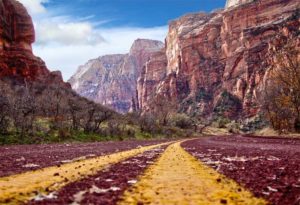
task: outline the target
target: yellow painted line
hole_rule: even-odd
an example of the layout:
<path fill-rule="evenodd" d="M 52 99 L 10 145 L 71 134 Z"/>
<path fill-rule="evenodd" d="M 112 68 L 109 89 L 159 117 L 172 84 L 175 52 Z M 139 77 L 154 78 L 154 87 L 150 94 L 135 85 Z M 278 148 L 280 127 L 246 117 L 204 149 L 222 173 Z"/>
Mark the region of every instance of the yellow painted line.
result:
<path fill-rule="evenodd" d="M 235 182 L 229 179 L 203 164 L 184 150 L 180 145 L 180 143 L 176 143 L 169 146 L 156 163 L 155 163 L 148 168 L 145 173 L 133 187 L 126 191 L 118 205 L 156 204 L 165 205 L 204 205 L 227 204 L 241 204 L 258 205 L 267 204 L 267 202 L 260 198 L 256 198 L 248 191 L 241 187 Z"/>
<path fill-rule="evenodd" d="M 60 189 L 67 184 L 81 179 L 87 176 L 95 173 L 112 164 L 116 163 L 134 156 L 157 147 L 164 145 L 170 144 L 170 142 L 156 145 L 148 146 L 143 147 L 131 150 L 93 158 L 61 165 L 60 167 L 54 166 L 46 168 L 39 170 L 27 172 L 2 178 L 0 178 L 0 204 L 17 204 L 29 200 L 38 193 L 43 193 Z"/>

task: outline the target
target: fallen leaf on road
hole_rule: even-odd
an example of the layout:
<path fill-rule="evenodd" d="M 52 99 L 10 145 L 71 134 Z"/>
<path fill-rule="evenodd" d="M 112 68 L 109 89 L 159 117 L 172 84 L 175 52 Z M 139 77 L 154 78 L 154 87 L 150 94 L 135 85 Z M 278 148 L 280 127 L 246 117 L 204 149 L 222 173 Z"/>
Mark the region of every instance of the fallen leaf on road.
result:
<path fill-rule="evenodd" d="M 30 168 L 39 167 L 39 165 L 35 164 L 27 164 L 22 166 L 25 168 Z"/>

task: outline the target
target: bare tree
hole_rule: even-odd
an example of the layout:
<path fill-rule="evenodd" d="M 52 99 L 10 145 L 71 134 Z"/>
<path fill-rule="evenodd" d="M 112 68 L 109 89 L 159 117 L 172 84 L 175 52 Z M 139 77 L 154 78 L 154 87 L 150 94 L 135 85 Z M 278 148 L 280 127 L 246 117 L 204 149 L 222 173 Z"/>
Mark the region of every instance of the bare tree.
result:
<path fill-rule="evenodd" d="M 176 112 L 176 102 L 175 102 L 168 97 L 162 94 L 157 94 L 152 100 L 149 105 L 150 111 L 157 119 L 160 125 L 166 126 L 168 124 L 168 120 L 170 117 L 172 113 Z"/>
<path fill-rule="evenodd" d="M 139 122 L 140 128 L 142 132 L 155 133 L 155 132 L 157 128 L 156 118 L 155 118 L 153 114 L 149 113 L 146 113 L 144 114 L 140 117 Z"/>
<path fill-rule="evenodd" d="M 68 103 L 69 111 L 72 123 L 72 129 L 75 130 L 79 130 L 80 126 L 80 120 L 82 116 L 83 107 L 83 103 L 77 99 L 76 98 L 72 98 L 68 100 Z"/>
<path fill-rule="evenodd" d="M 0 95 L 0 134 L 4 134 L 7 133 L 9 125 L 9 120 L 10 106 L 9 102 L 6 96 L 4 96 Z"/>
<path fill-rule="evenodd" d="M 68 93 L 66 90 L 58 86 L 49 86 L 44 92 L 42 97 L 43 99 L 41 100 L 43 104 L 42 107 L 45 110 L 46 116 L 50 118 L 52 123 L 52 127 L 55 129 L 59 129 L 63 126 L 63 122 L 66 121 L 67 116 L 66 116 L 68 108 L 68 103 L 67 99 L 69 98 Z"/>
<path fill-rule="evenodd" d="M 88 104 L 85 118 L 84 119 L 84 131 L 87 132 L 99 132 L 101 124 L 106 121 L 112 117 L 112 111 L 102 107 L 101 106 L 91 102 L 91 103 Z"/>
<path fill-rule="evenodd" d="M 33 132 L 33 123 L 35 119 L 36 107 L 35 99 L 34 98 L 29 91 L 28 88 L 23 87 L 19 87 L 15 95 L 11 96 L 10 100 L 11 108 L 10 110 L 14 125 L 17 131 L 22 137 L 28 134 Z"/>

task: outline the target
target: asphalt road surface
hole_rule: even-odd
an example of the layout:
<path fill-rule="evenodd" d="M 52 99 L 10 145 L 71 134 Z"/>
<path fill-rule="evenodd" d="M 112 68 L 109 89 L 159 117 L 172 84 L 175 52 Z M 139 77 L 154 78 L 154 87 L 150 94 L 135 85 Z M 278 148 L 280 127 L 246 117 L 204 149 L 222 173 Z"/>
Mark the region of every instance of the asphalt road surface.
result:
<path fill-rule="evenodd" d="M 294 139 L 252 137 L 238 136 L 219 136 L 217 137 L 205 137 L 175 141 L 134 141 L 80 144 L 8 146 L 0 147 L 0 204 L 101 204 L 105 205 L 116 204 L 178 204 L 182 205 L 189 204 L 201 205 L 214 204 L 269 204 L 300 205 L 300 140 Z"/>

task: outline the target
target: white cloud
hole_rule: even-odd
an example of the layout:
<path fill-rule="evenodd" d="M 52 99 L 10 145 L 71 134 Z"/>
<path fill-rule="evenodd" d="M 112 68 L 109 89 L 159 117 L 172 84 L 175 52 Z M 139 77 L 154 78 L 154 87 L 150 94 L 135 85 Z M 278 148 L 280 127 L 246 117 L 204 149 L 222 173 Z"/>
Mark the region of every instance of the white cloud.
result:
<path fill-rule="evenodd" d="M 145 38 L 157 40 L 162 40 L 166 37 L 167 27 L 159 27 L 155 28 L 125 28 L 103 29 L 93 31 L 104 37 L 105 41 L 94 45 L 88 43 L 84 44 L 63 44 L 49 44 L 45 45 L 41 44 L 34 44 L 34 50 L 35 54 L 41 57 L 48 64 L 49 69 L 56 70 L 61 70 L 63 74 L 65 80 L 69 79 L 77 70 L 78 66 L 83 64 L 87 62 L 88 60 L 96 58 L 102 55 L 111 54 L 127 53 L 129 50 L 134 40 L 138 38 Z"/>
<path fill-rule="evenodd" d="M 102 55 L 111 54 L 127 53 L 134 40 L 138 38 L 144 38 L 158 40 L 163 40 L 167 33 L 167 26 L 150 28 L 127 27 L 115 28 L 101 28 L 101 24 L 105 23 L 110 20 L 104 19 L 100 19 L 96 22 L 91 22 L 91 20 L 96 18 L 93 16 L 89 16 L 77 19 L 73 17 L 56 15 L 53 11 L 48 11 L 42 4 L 49 0 L 18 0 L 26 6 L 33 18 L 36 32 L 36 42 L 33 46 L 34 53 L 45 61 L 50 70 L 61 70 L 65 80 L 68 80 L 76 71 L 79 65 L 86 63 L 90 59 L 96 58 Z"/>
<path fill-rule="evenodd" d="M 17 0 L 20 2 L 26 7 L 31 15 L 37 14 L 44 13 L 46 12 L 46 8 L 43 6 L 43 2 L 44 3 L 48 2 L 48 0 Z"/>
<path fill-rule="evenodd" d="M 78 44 L 76 45 L 87 44 L 95 44 L 102 43 L 104 40 L 102 36 L 98 33 L 94 31 L 93 27 L 90 23 L 86 22 L 57 22 L 52 19 L 48 19 L 36 24 L 37 44 L 44 44 L 54 43 L 64 45 L 71 45 Z"/>

